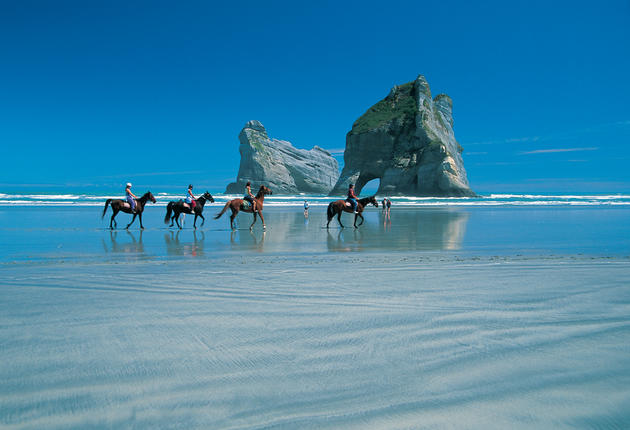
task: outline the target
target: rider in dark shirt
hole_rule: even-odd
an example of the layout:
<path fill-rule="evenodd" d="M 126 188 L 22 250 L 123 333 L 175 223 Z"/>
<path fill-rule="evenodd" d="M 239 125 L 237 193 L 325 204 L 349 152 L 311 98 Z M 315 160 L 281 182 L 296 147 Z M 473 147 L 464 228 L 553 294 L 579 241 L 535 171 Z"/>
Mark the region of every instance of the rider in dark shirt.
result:
<path fill-rule="evenodd" d="M 347 198 L 346 200 L 352 204 L 353 211 L 358 214 L 357 207 L 358 203 L 357 201 L 357 197 L 354 191 L 354 185 L 350 183 L 348 191 Z"/>

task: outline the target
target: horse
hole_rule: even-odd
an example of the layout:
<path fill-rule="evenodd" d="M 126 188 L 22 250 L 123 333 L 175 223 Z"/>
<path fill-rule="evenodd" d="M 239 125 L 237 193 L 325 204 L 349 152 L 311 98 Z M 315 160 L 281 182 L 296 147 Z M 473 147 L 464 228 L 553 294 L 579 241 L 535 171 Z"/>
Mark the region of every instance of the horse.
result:
<path fill-rule="evenodd" d="M 167 206 L 167 211 L 164 219 L 164 223 L 167 224 L 170 218 L 171 223 L 168 227 L 172 227 L 175 222 L 180 229 L 183 227 L 179 224 L 179 217 L 181 213 L 194 214 L 195 216 L 193 225 L 196 230 L 196 223 L 197 217 L 202 217 L 202 222 L 201 226 L 203 226 L 205 222 L 205 218 L 202 214 L 205 203 L 209 200 L 212 204 L 215 201 L 211 194 L 207 191 L 196 200 L 197 203 L 193 212 L 190 205 L 186 208 L 183 201 L 170 201 Z"/>
<path fill-rule="evenodd" d="M 326 228 L 328 228 L 331 221 L 336 214 L 338 221 L 342 228 L 345 228 L 341 222 L 341 216 L 342 212 L 353 213 L 352 206 L 347 204 L 346 205 L 346 200 L 338 200 L 330 203 L 327 209 L 327 216 L 328 220 Z M 366 205 L 371 203 L 373 206 L 378 207 L 378 203 L 374 195 L 357 200 L 357 212 L 354 218 L 354 227 L 357 228 L 364 223 L 364 219 L 362 213 Z M 357 217 L 361 217 L 361 223 L 357 225 Z"/>
<path fill-rule="evenodd" d="M 144 229 L 142 222 L 142 213 L 147 202 L 149 199 L 152 203 L 156 203 L 156 200 L 150 191 L 147 191 L 143 196 L 136 200 L 136 212 L 132 212 L 131 206 L 125 200 L 119 199 L 107 199 L 104 208 L 102 215 L 103 219 L 109 205 L 111 206 L 113 213 L 110 220 L 110 229 L 114 229 L 117 225 L 115 218 L 119 211 L 125 212 L 133 215 L 132 221 L 126 226 L 126 230 L 132 225 L 138 215 L 139 218 L 141 229 Z M 113 222 L 114 226 L 111 226 Z"/>
<path fill-rule="evenodd" d="M 251 206 L 246 207 L 243 205 L 244 199 L 239 198 L 233 199 L 227 202 L 220 213 L 219 213 L 213 218 L 218 219 L 226 212 L 228 208 L 231 209 L 232 213 L 230 217 L 230 225 L 233 231 L 235 229 L 233 222 L 237 214 L 241 211 L 249 213 L 253 213 L 253 222 L 250 226 L 250 231 L 257 220 L 257 214 L 259 215 L 263 224 L 263 229 L 266 229 L 264 218 L 262 214 L 264 198 L 265 195 L 272 195 L 272 190 L 261 184 L 259 191 L 254 198 L 256 202 L 256 207 L 257 211 L 253 212 Z"/>

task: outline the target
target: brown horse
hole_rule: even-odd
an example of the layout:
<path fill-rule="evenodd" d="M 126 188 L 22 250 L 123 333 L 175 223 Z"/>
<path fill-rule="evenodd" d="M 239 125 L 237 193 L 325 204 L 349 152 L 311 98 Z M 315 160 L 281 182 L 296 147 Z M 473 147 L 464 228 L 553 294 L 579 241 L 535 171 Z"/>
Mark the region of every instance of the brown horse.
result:
<path fill-rule="evenodd" d="M 336 214 L 339 223 L 343 229 L 344 227 L 341 221 L 341 216 L 342 212 L 353 213 L 352 206 L 344 200 L 339 200 L 332 202 L 328 205 L 327 212 L 328 222 L 326 228 L 328 228 L 331 221 Z M 357 200 L 357 212 L 354 218 L 354 227 L 357 228 L 364 223 L 364 218 L 362 213 L 366 205 L 371 203 L 376 207 L 378 207 L 378 203 L 374 195 Z M 357 218 L 361 217 L 361 223 L 357 226 Z"/>
<path fill-rule="evenodd" d="M 241 211 L 249 213 L 253 213 L 253 222 L 250 226 L 250 231 L 257 220 L 257 214 L 259 215 L 263 224 L 263 229 L 266 229 L 264 218 L 262 213 L 264 200 L 264 195 L 272 195 L 272 190 L 263 185 L 262 184 L 254 199 L 256 202 L 256 207 L 257 211 L 253 212 L 251 206 L 243 207 L 244 199 L 239 198 L 228 201 L 225 205 L 221 212 L 213 218 L 218 219 L 226 212 L 228 208 L 231 209 L 232 213 L 230 217 L 230 224 L 233 231 L 235 229 L 233 222 L 237 214 Z"/>
<path fill-rule="evenodd" d="M 115 218 L 119 211 L 133 215 L 132 221 L 126 226 L 126 230 L 132 225 L 138 215 L 139 218 L 141 229 L 144 229 L 142 222 L 142 214 L 145 205 L 149 199 L 152 203 L 156 203 L 156 200 L 150 191 L 149 191 L 143 195 L 143 196 L 136 200 L 136 213 L 132 212 L 131 207 L 125 200 L 117 199 L 106 199 L 105 205 L 102 216 L 103 219 L 109 205 L 111 205 L 113 213 L 110 220 L 110 229 L 114 229 L 117 224 Z"/>

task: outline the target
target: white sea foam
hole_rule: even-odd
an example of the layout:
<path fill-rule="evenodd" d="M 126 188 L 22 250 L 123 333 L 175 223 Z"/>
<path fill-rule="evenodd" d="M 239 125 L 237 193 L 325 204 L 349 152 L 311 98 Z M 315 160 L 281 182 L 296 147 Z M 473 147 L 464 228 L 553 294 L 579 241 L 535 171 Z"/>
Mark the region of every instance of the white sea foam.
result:
<path fill-rule="evenodd" d="M 414 207 L 431 206 L 550 206 L 566 205 L 571 206 L 630 205 L 630 195 L 553 195 L 531 194 L 491 194 L 487 196 L 475 197 L 430 197 L 398 196 L 390 198 L 394 205 Z M 123 199 L 122 195 L 58 194 L 16 194 L 0 193 L 0 206 L 102 206 L 107 199 Z M 304 200 L 308 201 L 310 206 L 326 206 L 331 201 L 335 200 L 335 197 L 320 195 L 296 195 L 292 196 L 280 195 L 265 197 L 265 206 L 275 206 L 302 207 Z M 164 206 L 170 201 L 176 201 L 182 199 L 182 195 L 169 193 L 158 193 L 156 197 L 158 206 Z M 241 195 L 229 194 L 230 195 L 216 194 L 215 199 L 215 204 L 223 204 L 230 199 L 243 197 Z"/>

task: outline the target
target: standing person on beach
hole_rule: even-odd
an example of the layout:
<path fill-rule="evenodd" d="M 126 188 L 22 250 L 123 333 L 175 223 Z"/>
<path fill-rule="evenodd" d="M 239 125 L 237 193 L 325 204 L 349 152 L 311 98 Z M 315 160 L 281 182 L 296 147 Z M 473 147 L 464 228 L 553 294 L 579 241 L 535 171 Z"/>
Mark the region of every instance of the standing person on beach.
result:
<path fill-rule="evenodd" d="M 385 212 L 386 210 L 386 205 L 387 199 L 385 196 L 382 201 L 382 212 Z"/>
<path fill-rule="evenodd" d="M 254 197 L 254 196 L 251 191 L 251 182 L 247 180 L 246 187 L 246 193 L 243 199 L 251 203 L 252 211 L 254 214 L 256 211 L 256 203 Z"/>
<path fill-rule="evenodd" d="M 192 192 L 193 186 L 191 183 L 188 187 L 187 194 L 184 202 L 190 205 L 191 212 L 194 213 L 194 210 L 196 205 L 196 201 L 194 196 Z"/>
<path fill-rule="evenodd" d="M 136 213 L 136 201 L 137 197 L 131 192 L 131 188 L 132 184 L 127 182 L 125 191 L 126 195 L 126 201 L 130 204 L 132 212 L 132 213 Z"/>
<path fill-rule="evenodd" d="M 307 200 L 305 200 L 304 203 L 304 213 L 305 217 L 308 217 L 308 213 L 309 205 Z"/>
<path fill-rule="evenodd" d="M 390 216 L 391 205 L 392 203 L 388 196 L 386 199 L 386 212 L 388 219 Z"/>
<path fill-rule="evenodd" d="M 357 208 L 358 203 L 357 201 L 357 197 L 354 191 L 354 186 L 353 184 L 349 184 L 348 195 L 347 193 L 347 198 L 346 200 L 352 204 L 352 206 L 354 213 L 358 213 Z"/>

